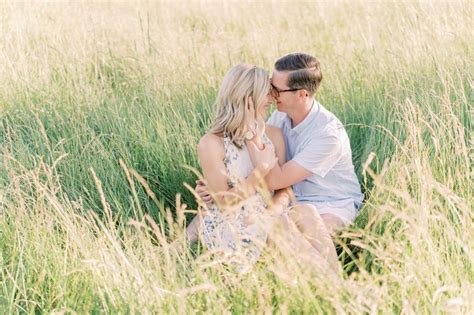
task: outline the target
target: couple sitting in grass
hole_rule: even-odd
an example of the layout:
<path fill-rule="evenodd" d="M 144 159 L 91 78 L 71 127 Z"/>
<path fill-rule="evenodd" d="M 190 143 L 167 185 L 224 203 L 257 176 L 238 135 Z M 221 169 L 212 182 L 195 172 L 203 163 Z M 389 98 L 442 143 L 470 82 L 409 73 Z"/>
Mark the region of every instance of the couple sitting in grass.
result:
<path fill-rule="evenodd" d="M 363 196 L 352 164 L 350 143 L 344 127 L 335 116 L 314 99 L 322 78 L 320 65 L 315 57 L 302 53 L 297 53 L 282 57 L 277 61 L 271 78 L 266 70 L 252 65 L 240 64 L 232 68 L 225 76 L 216 101 L 217 114 L 210 129 L 201 139 L 198 146 L 198 155 L 205 180 L 199 180 L 196 191 L 207 205 L 204 212 L 195 217 L 187 229 L 187 237 L 192 243 L 200 238 L 208 248 L 223 255 L 239 272 L 246 272 L 259 257 L 263 248 L 268 241 L 294 251 L 305 263 L 339 273 L 340 267 L 332 237 L 335 231 L 352 223 L 361 207 Z M 278 108 L 265 123 L 267 110 L 274 101 Z"/>

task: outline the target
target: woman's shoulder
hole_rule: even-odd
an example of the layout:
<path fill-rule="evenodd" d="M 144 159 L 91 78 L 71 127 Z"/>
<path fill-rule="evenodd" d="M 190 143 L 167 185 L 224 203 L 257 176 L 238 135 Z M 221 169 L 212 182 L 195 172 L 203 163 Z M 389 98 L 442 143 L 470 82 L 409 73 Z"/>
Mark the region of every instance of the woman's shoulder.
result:
<path fill-rule="evenodd" d="M 224 146 L 223 137 L 221 137 L 215 134 L 211 133 L 207 133 L 203 136 L 202 136 L 198 144 L 198 152 L 213 154 L 219 153 L 222 151 L 223 153 Z"/>

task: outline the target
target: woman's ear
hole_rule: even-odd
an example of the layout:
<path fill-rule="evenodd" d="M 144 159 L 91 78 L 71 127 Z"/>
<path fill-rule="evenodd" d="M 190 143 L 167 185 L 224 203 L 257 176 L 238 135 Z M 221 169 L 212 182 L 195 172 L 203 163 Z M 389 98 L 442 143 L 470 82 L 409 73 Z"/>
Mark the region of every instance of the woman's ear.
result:
<path fill-rule="evenodd" d="M 252 96 L 248 96 L 247 101 L 247 103 L 249 107 L 248 109 L 252 111 L 253 110 L 255 110 L 255 106 L 254 103 L 253 98 Z"/>

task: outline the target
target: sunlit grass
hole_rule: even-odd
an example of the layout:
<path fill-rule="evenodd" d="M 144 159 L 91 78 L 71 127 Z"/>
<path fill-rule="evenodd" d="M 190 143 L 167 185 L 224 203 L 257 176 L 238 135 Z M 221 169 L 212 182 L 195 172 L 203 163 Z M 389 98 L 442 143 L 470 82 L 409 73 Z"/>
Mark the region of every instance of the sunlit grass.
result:
<path fill-rule="evenodd" d="M 405 313 L 472 313 L 474 300 L 472 183 L 473 137 L 472 133 L 474 53 L 472 3 L 459 1 L 444 3 L 368 3 L 352 1 L 320 4 L 271 2 L 219 4 L 214 2 L 101 4 L 1 4 L 0 19 L 0 310 L 7 312 L 180 312 L 226 312 Z M 168 241 L 183 239 L 183 228 L 197 204 L 183 183 L 194 184 L 195 175 L 185 166 L 198 167 L 195 149 L 213 114 L 213 103 L 221 78 L 228 68 L 241 61 L 251 62 L 270 69 L 277 58 L 295 50 L 315 54 L 322 63 L 324 79 L 318 100 L 340 118 L 350 134 L 355 166 L 368 200 L 354 227 L 345 230 L 336 241 L 346 274 L 340 283 L 321 275 L 315 278 L 304 277 L 298 265 L 280 259 L 269 249 L 253 272 L 243 277 L 229 272 L 210 258 L 200 246 L 190 248 L 178 242 L 176 248 L 169 248 Z"/>

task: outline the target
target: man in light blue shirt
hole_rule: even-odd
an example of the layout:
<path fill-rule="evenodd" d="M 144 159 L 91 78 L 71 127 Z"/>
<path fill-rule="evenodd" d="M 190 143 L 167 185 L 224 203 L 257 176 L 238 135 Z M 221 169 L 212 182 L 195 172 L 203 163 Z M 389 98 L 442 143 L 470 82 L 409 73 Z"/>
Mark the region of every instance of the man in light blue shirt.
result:
<path fill-rule="evenodd" d="M 290 217 L 311 244 L 334 264 L 337 258 L 334 246 L 331 241 L 331 236 L 336 230 L 353 222 L 362 204 L 363 196 L 353 167 L 349 139 L 344 127 L 336 117 L 313 98 L 319 87 L 322 77 L 319 63 L 315 57 L 302 53 L 295 53 L 283 57 L 276 61 L 271 81 L 272 85 L 272 94 L 276 101 L 277 109 L 268 120 L 268 124 L 275 126 L 281 129 L 285 141 L 287 163 L 273 168 L 265 178 L 268 188 L 275 191 L 292 186 L 297 201 L 289 213 Z M 259 154 L 255 147 L 251 147 L 255 165 L 264 162 L 257 160 L 264 154 Z"/>
<path fill-rule="evenodd" d="M 294 176 L 300 179 L 299 172 L 310 175 L 300 181 L 291 184 L 298 204 L 308 203 L 315 206 L 319 214 L 334 214 L 346 225 L 350 224 L 354 219 L 362 203 L 363 198 L 358 180 L 354 171 L 349 140 L 346 132 L 340 121 L 330 112 L 314 99 L 310 109 L 304 120 L 294 127 L 291 118 L 284 112 L 275 111 L 269 119 L 267 123 L 281 129 L 285 140 L 287 161 L 294 162 L 287 168 L 304 168 L 304 170 L 298 170 Z M 286 181 L 291 181 L 293 176 L 286 176 Z M 276 182 L 275 186 L 280 188 Z"/>

